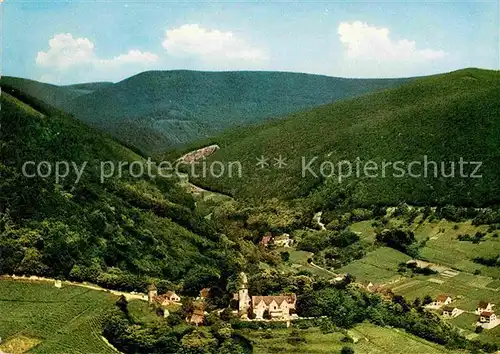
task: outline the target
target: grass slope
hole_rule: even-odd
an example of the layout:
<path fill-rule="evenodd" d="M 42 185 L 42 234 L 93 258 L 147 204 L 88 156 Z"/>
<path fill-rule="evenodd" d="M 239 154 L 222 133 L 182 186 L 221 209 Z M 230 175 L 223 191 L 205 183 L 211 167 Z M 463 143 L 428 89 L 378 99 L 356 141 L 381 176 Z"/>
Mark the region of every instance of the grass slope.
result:
<path fill-rule="evenodd" d="M 93 93 L 76 98 L 68 106 L 69 111 L 82 120 L 112 134 L 122 141 L 146 151 L 160 151 L 172 146 L 191 142 L 209 136 L 233 125 L 246 125 L 341 99 L 395 86 L 407 81 L 406 79 L 346 79 L 307 74 L 276 72 L 204 72 L 179 70 L 180 71 L 152 71 L 141 73 L 116 84 Z"/>
<path fill-rule="evenodd" d="M 9 343 L 14 343 L 14 347 L 20 347 L 33 341 L 36 346 L 29 351 L 33 353 L 116 353 L 101 338 L 100 320 L 104 312 L 112 308 L 117 297 L 106 293 L 73 286 L 64 286 L 60 289 L 55 288 L 52 283 L 42 283 L 5 280 L 0 280 L 0 336 L 2 340 L 0 351 L 8 349 Z"/>
<path fill-rule="evenodd" d="M 247 330 L 241 332 L 245 337 L 249 338 L 253 346 L 253 352 L 257 354 L 285 353 L 303 353 L 314 354 L 339 353 L 344 346 L 353 347 L 355 353 L 365 354 L 400 353 L 412 354 L 423 353 L 433 354 L 442 353 L 454 353 L 454 351 L 448 350 L 444 347 L 424 340 L 400 330 L 375 326 L 367 323 L 363 323 L 349 330 L 349 335 L 357 340 L 356 344 L 351 344 L 343 342 L 344 334 L 337 332 L 323 334 L 318 328 L 312 328 L 305 330 L 300 330 L 301 335 L 305 338 L 305 342 L 297 344 L 288 342 L 288 338 L 293 329 L 275 329 L 269 333 L 263 331 Z"/>
<path fill-rule="evenodd" d="M 448 203 L 470 205 L 486 205 L 500 202 L 500 171 L 497 166 L 500 159 L 500 77 L 498 72 L 474 69 L 463 69 L 455 72 L 418 79 L 401 87 L 327 105 L 291 115 L 285 119 L 250 127 L 233 129 L 208 142 L 220 144 L 221 148 L 210 160 L 242 162 L 243 178 L 218 178 L 198 179 L 197 183 L 233 196 L 251 199 L 276 197 L 289 198 L 306 196 L 315 190 L 322 204 L 335 203 L 334 196 L 338 195 L 337 168 L 332 179 L 321 178 L 318 167 L 322 161 L 338 162 L 344 160 L 352 161 L 354 169 L 357 156 L 364 162 L 372 160 L 379 164 L 378 178 L 362 177 L 356 178 L 344 179 L 342 185 L 354 205 L 395 204 L 403 200 L 412 203 L 438 205 Z M 394 171 L 389 167 L 385 178 L 380 178 L 382 161 L 423 161 L 424 154 L 432 161 L 459 161 L 460 157 L 467 161 L 482 161 L 482 178 L 433 178 L 433 167 L 429 167 L 429 178 L 397 178 L 392 176 Z M 302 178 L 302 156 L 306 160 L 319 157 L 311 167 L 320 177 L 308 173 Z M 269 158 L 270 168 L 262 169 L 256 168 L 256 159 L 262 155 Z M 287 165 L 280 169 L 272 165 L 279 156 L 285 157 Z M 472 168 L 466 167 L 465 172 L 471 174 Z M 451 168 L 447 165 L 447 174 Z"/>

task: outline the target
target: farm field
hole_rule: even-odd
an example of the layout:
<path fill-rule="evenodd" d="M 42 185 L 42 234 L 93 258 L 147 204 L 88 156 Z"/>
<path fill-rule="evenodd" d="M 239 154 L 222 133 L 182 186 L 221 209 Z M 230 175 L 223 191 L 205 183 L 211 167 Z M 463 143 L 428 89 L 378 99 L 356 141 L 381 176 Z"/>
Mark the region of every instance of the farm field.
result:
<path fill-rule="evenodd" d="M 402 277 L 397 273 L 398 263 L 409 261 L 410 257 L 394 249 L 386 247 L 381 247 L 369 253 L 361 259 L 355 261 L 343 267 L 338 270 L 339 273 L 348 273 L 355 276 L 358 281 L 367 282 L 371 282 L 375 284 L 394 282 Z"/>
<path fill-rule="evenodd" d="M 374 228 L 373 229 L 372 224 L 375 220 L 373 219 L 369 219 L 371 220 L 367 220 L 354 223 L 353 224 L 349 226 L 350 231 L 354 232 L 358 234 L 361 240 L 371 243 L 374 243 L 376 234 Z"/>
<path fill-rule="evenodd" d="M 317 328 L 312 328 L 305 330 L 299 330 L 305 341 L 300 344 L 292 344 L 288 342 L 288 338 L 292 329 L 283 329 L 273 330 L 271 335 L 266 335 L 266 331 L 246 330 L 241 332 L 244 336 L 250 339 L 253 345 L 254 353 L 259 354 L 286 353 L 295 354 L 303 353 L 314 354 L 339 353 L 343 346 L 351 346 L 355 351 L 355 353 L 368 354 L 402 353 L 409 354 L 416 354 L 425 353 L 429 354 L 446 353 L 458 353 L 446 349 L 436 344 L 428 342 L 424 340 L 402 331 L 390 328 L 378 327 L 367 323 L 363 323 L 350 330 L 349 335 L 357 342 L 354 344 L 347 344 L 342 342 L 343 334 L 338 332 L 324 334 Z"/>
<path fill-rule="evenodd" d="M 413 231 L 418 242 L 426 241 L 425 246 L 420 249 L 420 258 L 435 263 L 466 272 L 471 273 L 478 271 L 483 275 L 495 278 L 500 278 L 500 267 L 488 267 L 471 261 L 475 257 L 492 257 L 500 254 L 500 237 L 495 236 L 498 232 L 488 233 L 488 227 L 485 225 L 476 226 L 472 225 L 471 221 L 459 222 L 453 222 L 445 220 L 425 221 L 422 223 L 417 222 L 421 217 L 420 215 L 409 228 Z M 367 221 L 356 222 L 350 226 L 351 231 L 358 232 L 361 239 L 371 243 L 375 243 L 375 231 L 371 224 L 375 220 L 365 220 Z M 487 234 L 480 243 L 475 244 L 469 241 L 459 241 L 457 236 L 466 234 L 474 236 L 477 232 L 481 232 Z M 401 219 L 393 217 L 390 221 L 390 225 L 394 227 L 401 225 L 408 225 Z M 500 281 L 497 286 L 491 286 L 497 288 L 500 286 Z"/>
<path fill-rule="evenodd" d="M 113 307 L 117 297 L 104 292 L 73 286 L 64 286 L 60 289 L 54 287 L 52 283 L 17 281 L 1 279 L 0 284 L 0 336 L 2 340 L 0 351 L 7 351 L 17 353 L 28 351 L 32 353 L 115 353 L 115 351 L 104 342 L 100 336 L 100 318 L 106 310 Z"/>
<path fill-rule="evenodd" d="M 500 252 L 500 238 L 494 237 L 495 233 L 487 233 L 481 242 L 477 244 L 467 241 L 460 241 L 456 238 L 462 234 L 466 234 L 474 236 L 477 231 L 486 233 L 488 227 L 471 225 L 471 221 L 456 223 L 443 220 L 435 223 L 430 223 L 426 222 L 421 225 L 414 228 L 415 235 L 417 239 L 424 239 L 430 237 L 425 246 L 420 251 L 421 257 L 432 262 L 443 264 L 466 272 L 472 273 L 478 269 L 482 275 L 494 277 L 500 277 L 500 268 L 496 267 L 489 267 L 476 263 L 471 260 L 475 257 L 488 257 L 497 256 Z M 453 228 L 458 226 L 458 230 Z"/>
<path fill-rule="evenodd" d="M 420 249 L 420 258 L 448 270 L 440 273 L 428 276 L 419 275 L 402 277 L 397 271 L 398 264 L 409 259 L 397 251 L 390 249 L 380 248 L 368 254 L 363 258 L 343 267 L 338 271 L 353 274 L 359 281 L 366 282 L 370 281 L 376 284 L 386 284 L 395 294 L 402 295 L 411 302 L 417 297 L 422 299 L 427 295 L 434 297 L 441 294 L 449 294 L 454 300 L 453 304 L 465 312 L 459 316 L 448 321 L 463 330 L 465 335 L 472 339 L 475 338 L 500 344 L 500 326 L 491 330 L 485 330 L 479 334 L 474 333 L 477 316 L 473 312 L 476 308 L 479 301 L 488 301 L 495 304 L 500 304 L 500 282 L 497 278 L 500 274 L 500 268 L 483 266 L 472 261 L 472 257 L 489 257 L 500 254 L 500 239 L 487 231 L 487 226 L 473 226 L 470 221 L 457 223 L 444 220 L 429 222 L 418 223 L 419 216 L 411 226 L 418 242 L 426 241 L 425 246 Z M 373 221 L 369 220 L 352 224 L 350 229 L 359 233 L 361 239 L 374 243 L 375 231 L 371 225 Z M 476 232 L 482 232 L 486 234 L 480 243 L 458 240 L 458 235 L 465 234 L 474 236 Z M 403 219 L 393 218 L 389 221 L 391 226 L 396 227 L 403 224 Z M 480 275 L 476 274 L 479 269 Z"/>
<path fill-rule="evenodd" d="M 500 303 L 500 293 L 494 290 L 481 287 L 480 284 L 476 284 L 465 282 L 458 276 L 447 279 L 441 276 L 417 276 L 419 277 L 409 278 L 397 283 L 392 286 L 394 293 L 402 295 L 409 300 L 413 300 L 418 297 L 422 299 L 426 294 L 434 297 L 440 294 L 446 294 L 450 296 L 454 299 L 454 304 L 462 310 L 471 311 L 475 310 L 479 301 L 485 300 L 496 304 Z M 436 279 L 444 282 L 441 284 L 428 280 Z"/>
<path fill-rule="evenodd" d="M 500 345 L 500 326 L 490 330 L 485 330 L 478 335 L 474 333 L 475 326 L 478 316 L 473 313 L 478 305 L 479 301 L 487 301 L 497 305 L 500 304 L 500 293 L 499 291 L 484 287 L 491 283 L 491 279 L 484 277 L 479 277 L 464 273 L 461 273 L 454 277 L 448 278 L 441 275 L 425 276 L 412 277 L 393 285 L 392 289 L 395 294 L 402 295 L 411 302 L 418 297 L 422 300 L 427 294 L 434 298 L 440 294 L 446 294 L 454 298 L 452 305 L 467 312 L 447 321 L 464 330 L 466 335 L 486 341 L 494 342 Z M 441 285 L 433 281 L 428 281 L 431 279 L 442 281 Z"/>

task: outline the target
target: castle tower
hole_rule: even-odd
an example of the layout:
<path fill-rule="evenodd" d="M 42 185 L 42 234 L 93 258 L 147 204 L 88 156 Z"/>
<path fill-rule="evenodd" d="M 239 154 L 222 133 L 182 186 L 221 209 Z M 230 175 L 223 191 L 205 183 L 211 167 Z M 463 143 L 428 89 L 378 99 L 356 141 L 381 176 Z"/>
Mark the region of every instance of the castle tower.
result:
<path fill-rule="evenodd" d="M 154 284 L 150 284 L 148 288 L 148 300 L 149 304 L 152 304 L 154 301 L 154 297 L 156 297 L 158 295 L 157 288 Z"/>
<path fill-rule="evenodd" d="M 249 309 L 251 301 L 248 292 L 248 280 L 246 274 L 242 271 L 239 278 L 240 282 L 238 293 L 239 306 L 238 307 L 240 316 L 246 318 L 248 309 Z"/>

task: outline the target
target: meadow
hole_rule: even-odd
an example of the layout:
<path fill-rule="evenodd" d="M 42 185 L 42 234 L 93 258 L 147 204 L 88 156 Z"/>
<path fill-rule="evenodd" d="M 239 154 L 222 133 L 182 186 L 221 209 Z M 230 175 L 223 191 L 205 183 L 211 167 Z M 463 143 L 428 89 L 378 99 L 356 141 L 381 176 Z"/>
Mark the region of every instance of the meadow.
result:
<path fill-rule="evenodd" d="M 377 284 L 393 282 L 401 278 L 401 275 L 397 274 L 398 263 L 405 262 L 410 259 L 410 257 L 394 249 L 386 247 L 381 247 L 369 253 L 364 257 L 349 264 L 343 267 L 338 270 L 339 273 L 348 273 L 355 276 L 357 281 L 370 282 Z"/>
<path fill-rule="evenodd" d="M 421 224 L 417 224 L 412 228 L 418 241 L 430 237 L 424 246 L 420 251 L 421 258 L 459 270 L 471 273 L 479 271 L 481 275 L 486 275 L 492 277 L 500 277 L 500 267 L 489 267 L 473 262 L 472 259 L 476 257 L 490 257 L 500 255 L 500 238 L 494 236 L 495 232 L 487 233 L 488 227 L 484 225 L 480 226 L 472 225 L 470 221 L 456 223 L 445 220 L 442 220 L 431 223 L 427 221 Z M 479 243 L 473 243 L 469 241 L 459 241 L 457 236 L 466 234 L 474 236 L 478 232 L 482 232 L 487 234 Z"/>
<path fill-rule="evenodd" d="M 398 273 L 398 265 L 402 262 L 406 262 L 410 257 L 396 250 L 384 247 L 380 247 L 363 257 L 339 269 L 339 272 L 353 274 L 359 282 L 370 282 L 390 288 L 395 294 L 404 296 L 409 302 L 429 295 L 434 298 L 441 294 L 447 294 L 453 298 L 452 304 L 465 312 L 457 317 L 447 321 L 461 329 L 468 338 L 500 343 L 500 326 L 491 330 L 485 330 L 479 334 L 474 333 L 477 315 L 473 314 L 480 300 L 500 305 L 500 269 L 496 267 L 488 267 L 471 261 L 475 257 L 489 257 L 500 254 L 500 242 L 493 232 L 488 232 L 488 227 L 484 225 L 474 226 L 471 221 L 453 222 L 447 220 L 421 221 L 421 214 L 409 225 L 404 218 L 391 217 L 388 224 L 393 227 L 401 226 L 408 227 L 415 233 L 415 239 L 423 245 L 419 250 L 419 258 L 431 263 L 434 268 L 440 268 L 440 273 L 425 276 Z M 350 230 L 358 233 L 361 239 L 370 243 L 375 243 L 375 230 L 372 225 L 374 219 L 351 224 Z M 474 236 L 478 231 L 486 234 L 479 243 L 458 240 L 458 236 L 465 234 Z"/>
<path fill-rule="evenodd" d="M 16 354 L 25 352 L 46 354 L 61 353 L 117 353 L 101 339 L 101 328 L 100 321 L 105 311 L 113 307 L 118 297 L 101 291 L 95 291 L 81 287 L 64 285 L 61 289 L 56 288 L 52 283 L 19 281 L 0 279 L 0 336 L 2 340 L 0 350 Z"/>
<path fill-rule="evenodd" d="M 304 341 L 298 344 L 287 341 L 293 328 L 285 329 L 276 329 L 271 332 L 263 330 L 258 331 L 254 330 L 247 330 L 240 332 L 250 340 L 253 346 L 254 353 L 259 354 L 288 353 L 292 354 L 297 353 L 319 354 L 334 353 L 338 353 L 345 346 L 349 346 L 353 348 L 355 353 L 364 354 L 380 354 L 391 353 L 395 354 L 399 353 L 412 354 L 425 353 L 429 354 L 446 353 L 454 353 L 441 346 L 429 342 L 407 333 L 403 331 L 391 328 L 378 327 L 368 323 L 363 323 L 348 331 L 348 335 L 356 342 L 352 344 L 343 341 L 345 335 L 339 332 L 323 333 L 317 328 L 311 328 L 304 330 L 299 330 Z"/>

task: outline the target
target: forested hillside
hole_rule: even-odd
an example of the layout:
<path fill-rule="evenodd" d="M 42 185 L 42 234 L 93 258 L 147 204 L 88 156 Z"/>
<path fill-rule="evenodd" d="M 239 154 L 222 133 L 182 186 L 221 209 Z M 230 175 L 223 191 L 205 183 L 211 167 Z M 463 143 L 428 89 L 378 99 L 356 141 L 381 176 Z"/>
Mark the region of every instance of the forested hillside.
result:
<path fill-rule="evenodd" d="M 91 129 L 59 111 L 15 89 L 10 95 L 4 91 L 1 98 L 2 110 L 2 151 L 0 193 L 0 274 L 23 274 L 91 281 L 112 288 L 143 289 L 152 278 L 167 279 L 176 283 L 183 283 L 188 292 L 192 289 L 197 292 L 200 286 L 222 282 L 245 262 L 237 249 L 228 239 L 225 243 L 214 226 L 195 212 L 193 199 L 178 187 L 175 180 L 141 177 L 133 178 L 125 167 L 120 179 L 117 173 L 101 181 L 101 164 L 143 162 L 142 158 L 105 135 Z M 59 162 L 60 175 L 64 174 L 64 161 L 70 165 L 69 173 L 57 180 L 55 176 L 56 162 Z M 32 177 L 23 176 L 23 166 L 26 161 L 32 161 L 24 171 Z M 36 166 L 45 161 L 41 166 L 37 174 Z M 84 172 L 77 174 L 75 167 Z"/>
<path fill-rule="evenodd" d="M 376 204 L 394 205 L 402 201 L 415 204 L 440 205 L 446 204 L 483 206 L 500 203 L 500 78 L 498 72 L 474 69 L 466 69 L 455 72 L 418 79 L 397 88 L 367 95 L 293 114 L 284 119 L 246 128 L 236 128 L 202 144 L 206 145 L 216 143 L 222 148 L 207 161 L 241 161 L 244 178 L 230 178 L 226 175 L 219 178 L 198 179 L 197 183 L 234 196 L 254 200 L 265 200 L 271 197 L 294 198 L 309 196 L 317 208 L 338 206 L 339 201 L 348 199 L 351 205 L 364 206 Z M 401 161 L 406 172 L 402 178 L 390 164 L 386 171 L 386 177 L 382 177 L 381 165 L 385 162 Z M 352 176 L 339 178 L 338 161 L 351 161 Z M 363 164 L 371 159 L 379 168 L 364 175 Z M 424 156 L 430 161 L 437 162 L 438 171 L 431 164 L 425 177 L 423 170 Z M 455 161 L 455 177 L 443 177 L 441 163 L 445 163 L 445 175 L 449 175 L 452 168 L 450 162 Z M 410 177 L 407 168 L 412 161 L 420 161 L 413 169 L 417 177 Z M 267 157 L 268 168 L 259 168 L 256 164 L 261 156 Z M 464 166 L 464 177 L 460 177 L 459 164 L 461 157 L 466 163 L 475 162 Z M 325 161 L 331 162 L 335 169 L 333 175 L 329 164 L 320 174 L 320 166 Z M 276 159 L 282 156 L 287 166 L 275 167 Z M 360 176 L 355 173 L 357 157 L 361 161 Z M 471 178 L 478 161 L 482 163 L 479 170 Z M 345 165 L 342 173 L 348 173 Z"/>
<path fill-rule="evenodd" d="M 63 109 L 67 103 L 81 95 L 91 93 L 97 89 L 106 87 L 113 84 L 104 82 L 100 83 L 78 84 L 76 85 L 60 86 L 49 84 L 27 79 L 5 76 L 1 77 L 2 87 L 8 86 L 11 88 L 34 97 L 56 108 Z"/>

